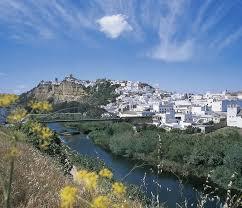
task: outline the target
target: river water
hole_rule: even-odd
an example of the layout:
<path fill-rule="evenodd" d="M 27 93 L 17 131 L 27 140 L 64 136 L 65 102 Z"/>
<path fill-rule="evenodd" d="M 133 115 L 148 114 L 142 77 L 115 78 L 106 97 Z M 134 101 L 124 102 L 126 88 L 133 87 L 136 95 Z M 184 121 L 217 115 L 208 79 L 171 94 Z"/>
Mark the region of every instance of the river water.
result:
<path fill-rule="evenodd" d="M 178 207 L 176 203 L 182 204 L 186 199 L 188 208 L 197 207 L 198 200 L 201 196 L 202 190 L 203 190 L 201 186 L 193 180 L 183 180 L 182 185 L 176 176 L 170 173 L 163 173 L 158 176 L 152 168 L 148 166 L 142 166 L 135 169 L 129 174 L 128 174 L 133 168 L 137 163 L 137 162 L 123 158 L 113 156 L 111 153 L 104 150 L 98 146 L 94 144 L 90 138 L 87 135 L 81 134 L 79 135 L 63 136 L 61 140 L 73 150 L 77 151 L 79 154 L 88 156 L 98 158 L 104 161 L 107 166 L 111 168 L 114 174 L 114 178 L 118 180 L 122 180 L 126 183 L 136 185 L 142 188 L 150 199 L 158 196 L 160 202 L 164 202 L 168 208 L 174 208 Z M 206 208 L 214 208 L 221 207 L 221 203 L 219 203 L 217 199 L 213 200 L 209 200 L 205 205 Z M 65 128 L 59 123 L 52 123 L 48 126 L 57 132 L 63 131 Z"/>

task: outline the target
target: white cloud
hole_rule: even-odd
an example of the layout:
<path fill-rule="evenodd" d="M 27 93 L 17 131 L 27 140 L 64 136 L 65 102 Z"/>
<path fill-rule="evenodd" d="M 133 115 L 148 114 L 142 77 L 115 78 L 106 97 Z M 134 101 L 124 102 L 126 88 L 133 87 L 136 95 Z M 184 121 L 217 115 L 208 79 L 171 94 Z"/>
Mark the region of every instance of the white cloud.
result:
<path fill-rule="evenodd" d="M 105 33 L 106 36 L 113 39 L 118 38 L 121 34 L 125 32 L 129 32 L 133 30 L 133 29 L 126 20 L 127 19 L 126 16 L 125 16 L 121 14 L 116 14 L 118 15 L 105 16 L 97 20 L 98 25 L 99 24 L 101 33 L 102 32 Z"/>
<path fill-rule="evenodd" d="M 162 44 L 154 48 L 148 55 L 149 56 L 155 59 L 159 59 L 164 61 L 167 62 L 181 62 L 186 61 L 192 58 L 194 47 L 194 46 L 192 41 L 187 41 L 187 42 L 180 44 L 182 45 L 171 44 L 171 43 L 164 45 Z"/>

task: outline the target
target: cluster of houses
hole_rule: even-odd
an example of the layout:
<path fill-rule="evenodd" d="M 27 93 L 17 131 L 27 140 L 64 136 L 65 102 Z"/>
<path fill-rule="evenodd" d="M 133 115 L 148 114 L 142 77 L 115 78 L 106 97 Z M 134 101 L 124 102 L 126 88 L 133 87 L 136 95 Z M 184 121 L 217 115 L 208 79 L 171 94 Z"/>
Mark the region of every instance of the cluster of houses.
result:
<path fill-rule="evenodd" d="M 242 128 L 242 92 L 234 93 L 230 93 L 226 91 L 221 93 L 190 94 L 184 93 L 174 93 L 163 91 L 148 84 L 140 82 L 112 80 L 111 83 L 120 86 L 115 90 L 118 96 L 115 101 L 104 106 L 101 106 L 107 111 L 107 115 L 115 115 L 119 117 L 152 117 L 152 124 L 169 130 L 174 129 L 186 129 L 190 127 L 200 128 L 199 129 L 204 132 L 212 126 L 218 128 L 226 126 L 237 127 Z M 80 85 L 87 87 L 94 86 L 96 82 L 94 81 L 78 80 L 72 75 L 68 76 L 61 82 L 56 79 L 52 82 L 41 82 L 40 86 L 50 85 L 54 89 L 59 89 L 58 86 L 69 82 L 74 88 L 70 90 L 71 94 L 75 88 Z M 0 111 L 0 121 L 3 113 L 5 113 Z M 49 88 L 46 89 L 49 93 Z"/>
<path fill-rule="evenodd" d="M 121 86 L 115 90 L 120 94 L 116 101 L 105 106 L 104 107 L 108 112 L 113 113 L 120 117 L 137 117 L 152 116 L 153 124 L 159 127 L 165 128 L 169 130 L 174 128 L 179 129 L 185 129 L 189 127 L 195 127 L 200 129 L 204 132 L 208 128 L 212 126 L 222 127 L 226 126 L 230 126 L 242 128 L 242 93 L 230 93 L 226 92 L 218 93 L 194 94 L 190 94 L 168 93 L 152 87 L 150 85 L 139 82 L 125 81 L 112 81 Z"/>

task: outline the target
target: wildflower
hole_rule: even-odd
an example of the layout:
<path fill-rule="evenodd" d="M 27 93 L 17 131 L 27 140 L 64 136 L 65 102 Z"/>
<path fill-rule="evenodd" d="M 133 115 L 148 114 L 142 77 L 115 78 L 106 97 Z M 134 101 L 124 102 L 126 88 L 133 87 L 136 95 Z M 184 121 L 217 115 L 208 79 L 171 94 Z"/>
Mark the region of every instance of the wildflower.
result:
<path fill-rule="evenodd" d="M 18 96 L 13 94 L 0 94 L 0 107 L 7 107 L 16 102 L 18 98 Z"/>
<path fill-rule="evenodd" d="M 48 139 L 49 139 L 54 135 L 52 130 L 47 127 L 43 127 L 41 130 L 40 134 L 42 138 L 47 140 Z"/>
<path fill-rule="evenodd" d="M 52 106 L 49 102 L 45 101 L 41 102 L 31 102 L 29 105 L 32 109 L 38 112 L 48 112 L 52 110 Z"/>
<path fill-rule="evenodd" d="M 75 171 L 74 175 L 73 176 L 75 182 L 79 182 L 85 178 L 88 172 L 89 171 L 83 170 L 79 170 L 81 171 Z"/>
<path fill-rule="evenodd" d="M 113 191 L 115 195 L 120 196 L 126 193 L 126 188 L 122 183 L 116 182 L 112 185 L 112 187 Z"/>
<path fill-rule="evenodd" d="M 7 116 L 7 121 L 12 124 L 18 123 L 22 121 L 26 116 L 27 115 L 27 111 L 25 109 L 21 108 L 16 108 L 13 112 L 12 111 L 8 117 Z"/>
<path fill-rule="evenodd" d="M 99 196 L 95 198 L 94 199 L 92 203 L 92 207 L 95 208 L 110 208 L 111 203 L 107 196 Z"/>
<path fill-rule="evenodd" d="M 99 175 L 105 178 L 111 179 L 113 177 L 113 173 L 109 170 L 106 168 L 102 169 L 99 173 Z"/>
<path fill-rule="evenodd" d="M 72 208 L 77 198 L 77 192 L 78 192 L 77 188 L 71 186 L 67 186 L 63 188 L 62 188 L 60 192 L 61 203 L 61 207 L 64 208 Z"/>
<path fill-rule="evenodd" d="M 79 170 L 81 171 L 77 171 L 74 175 L 74 181 L 79 183 L 83 183 L 86 188 L 89 189 L 95 189 L 97 185 L 98 179 L 98 175 L 94 172 L 89 172 L 85 170 Z"/>
<path fill-rule="evenodd" d="M 33 133 L 40 134 L 42 129 L 42 125 L 40 124 L 41 123 L 35 122 L 31 124 L 31 130 Z"/>
<path fill-rule="evenodd" d="M 88 174 L 85 180 L 85 184 L 88 189 L 95 189 L 97 185 L 98 176 L 95 172 L 92 172 L 88 173 Z"/>

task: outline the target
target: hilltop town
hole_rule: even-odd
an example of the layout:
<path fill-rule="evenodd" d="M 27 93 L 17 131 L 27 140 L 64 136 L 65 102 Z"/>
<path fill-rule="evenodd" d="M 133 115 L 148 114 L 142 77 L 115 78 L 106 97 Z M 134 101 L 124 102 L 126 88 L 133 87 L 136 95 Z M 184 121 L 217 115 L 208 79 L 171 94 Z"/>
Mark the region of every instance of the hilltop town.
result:
<path fill-rule="evenodd" d="M 189 94 L 190 93 L 176 93 L 168 92 L 152 86 L 148 84 L 136 81 L 125 81 L 100 79 L 95 81 L 84 80 L 79 80 L 71 75 L 66 77 L 60 82 L 57 78 L 53 81 L 41 81 L 37 87 L 24 94 L 28 99 L 49 100 L 55 103 L 70 102 L 74 101 L 82 103 L 85 102 L 91 102 L 92 105 L 94 100 L 99 100 L 102 95 L 105 101 L 95 103 L 107 112 L 104 116 L 111 114 L 120 117 L 152 117 L 152 124 L 169 130 L 174 129 L 186 129 L 190 127 L 197 128 L 204 132 L 210 131 L 213 128 L 221 128 L 226 126 L 230 126 L 242 128 L 242 111 L 240 110 L 242 106 L 242 92 L 232 93 L 226 91 L 219 93 Z M 104 97 L 104 92 L 109 92 Z M 93 99 L 94 93 L 96 97 Z"/>

